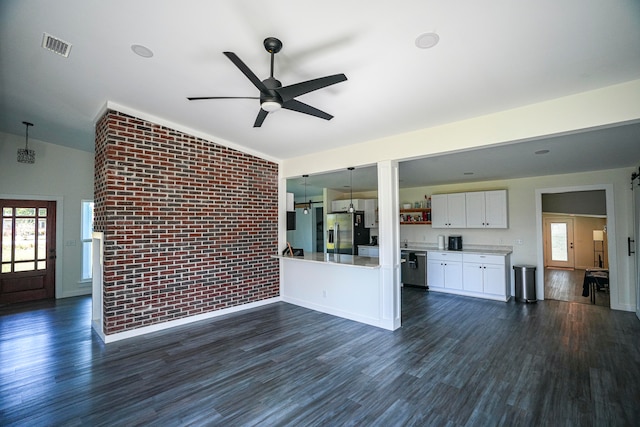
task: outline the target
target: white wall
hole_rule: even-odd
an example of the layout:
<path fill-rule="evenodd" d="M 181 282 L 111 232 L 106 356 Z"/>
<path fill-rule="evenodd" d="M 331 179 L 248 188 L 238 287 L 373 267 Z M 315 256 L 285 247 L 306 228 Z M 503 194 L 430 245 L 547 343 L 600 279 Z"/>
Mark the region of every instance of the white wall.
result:
<path fill-rule="evenodd" d="M 623 123 L 640 119 L 640 79 L 629 82 L 503 111 L 402 134 L 356 144 L 346 144 L 340 148 L 284 160 L 281 165 L 284 178 L 340 170 L 352 166 L 370 165 L 385 160 L 406 160 L 435 154 L 451 152 L 516 141 L 525 141 L 550 135 L 575 132 L 581 130 Z"/>
<path fill-rule="evenodd" d="M 91 293 L 91 282 L 80 284 L 81 272 L 81 199 L 93 199 L 94 157 L 93 153 L 68 148 L 29 138 L 29 148 L 35 150 L 36 154 L 35 164 L 18 163 L 16 159 L 17 149 L 24 148 L 24 137 L 4 133 L 0 133 L 0 198 L 10 198 L 52 200 L 58 200 L 57 213 L 57 236 L 56 297 L 59 298 Z"/>
<path fill-rule="evenodd" d="M 427 194 L 502 189 L 508 189 L 509 228 L 505 230 L 461 229 L 432 229 L 430 225 L 401 225 L 400 238 L 415 242 L 437 243 L 437 235 L 462 234 L 464 244 L 493 245 L 513 245 L 512 264 L 527 264 L 536 265 L 539 237 L 536 230 L 536 189 L 543 189 L 601 184 L 613 186 L 615 233 L 617 259 L 615 265 L 610 265 L 611 269 L 616 268 L 617 277 L 616 281 L 617 295 L 611 294 L 618 300 L 612 301 L 612 307 L 625 310 L 635 309 L 635 290 L 633 284 L 633 264 L 627 254 L 627 237 L 633 235 L 630 178 L 633 168 L 592 172 L 474 183 L 412 188 L 400 190 L 400 202 L 420 200 Z M 523 244 L 517 244 L 520 239 Z"/>

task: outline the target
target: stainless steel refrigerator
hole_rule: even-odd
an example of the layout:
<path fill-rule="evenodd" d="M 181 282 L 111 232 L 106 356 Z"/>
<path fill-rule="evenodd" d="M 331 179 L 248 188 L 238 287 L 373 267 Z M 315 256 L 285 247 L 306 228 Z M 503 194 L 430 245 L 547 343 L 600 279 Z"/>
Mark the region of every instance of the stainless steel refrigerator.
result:
<path fill-rule="evenodd" d="M 326 235 L 326 245 L 327 253 L 333 253 L 357 255 L 357 245 L 368 245 L 370 236 L 369 229 L 364 226 L 364 211 L 357 211 L 353 213 L 333 213 L 327 214 Z"/>

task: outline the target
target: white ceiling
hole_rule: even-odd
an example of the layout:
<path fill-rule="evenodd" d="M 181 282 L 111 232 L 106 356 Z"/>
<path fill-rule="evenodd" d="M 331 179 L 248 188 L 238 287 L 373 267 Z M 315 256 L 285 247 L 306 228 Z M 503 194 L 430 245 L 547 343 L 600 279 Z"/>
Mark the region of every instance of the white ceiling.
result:
<path fill-rule="evenodd" d="M 640 78 L 640 2 L 636 0 L 589 1 L 579 0 L 545 0 L 522 2 L 507 0 L 466 0 L 446 1 L 424 0 L 351 2 L 332 0 L 311 3 L 302 1 L 170 0 L 105 1 L 87 0 L 1 0 L 0 5 L 0 131 L 24 136 L 23 120 L 35 123 L 29 137 L 87 151 L 93 151 L 93 121 L 108 101 L 210 137 L 213 141 L 230 142 L 275 159 L 284 159 L 509 109 Z M 591 135 L 519 144 L 402 163 L 403 186 L 433 184 L 443 180 L 482 179 L 482 165 L 491 171 L 506 169 L 516 176 L 523 171 L 522 159 L 539 164 L 535 169 L 553 173 L 552 162 L 567 170 L 567 153 L 596 168 L 631 166 L 640 159 L 629 148 L 638 147 L 638 124 L 598 131 Z M 260 129 L 251 127 L 259 110 L 258 100 L 186 101 L 187 96 L 257 96 L 257 90 L 222 52 L 233 51 L 261 78 L 269 77 L 269 56 L 261 44 L 268 35 L 280 38 L 285 46 L 275 59 L 275 76 L 285 85 L 342 72 L 349 80 L 302 96 L 298 99 L 335 116 L 330 122 L 284 109 L 269 115 Z M 68 59 L 40 47 L 44 31 L 73 45 Z M 433 49 L 417 49 L 414 39 L 424 32 L 437 32 L 441 41 Z M 552 145 L 553 161 L 529 156 L 536 146 Z M 148 60 L 132 53 L 132 44 L 144 45 L 155 53 Z M 470 179 L 462 172 L 474 172 Z"/>

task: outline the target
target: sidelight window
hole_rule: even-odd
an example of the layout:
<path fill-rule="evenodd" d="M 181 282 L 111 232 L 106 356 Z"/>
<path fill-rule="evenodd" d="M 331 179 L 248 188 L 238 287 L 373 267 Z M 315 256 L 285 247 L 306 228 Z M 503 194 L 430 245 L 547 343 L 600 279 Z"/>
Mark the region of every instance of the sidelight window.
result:
<path fill-rule="evenodd" d="M 93 222 L 93 218 L 94 202 L 91 200 L 83 200 L 82 203 L 81 221 L 82 259 L 82 268 L 81 279 L 84 281 L 88 281 L 92 279 L 92 244 Z"/>

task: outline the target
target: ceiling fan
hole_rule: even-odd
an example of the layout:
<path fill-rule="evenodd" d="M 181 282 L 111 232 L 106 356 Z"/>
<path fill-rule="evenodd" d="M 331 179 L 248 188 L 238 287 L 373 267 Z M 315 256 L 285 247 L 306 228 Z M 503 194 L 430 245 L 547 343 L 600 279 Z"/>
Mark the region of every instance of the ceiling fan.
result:
<path fill-rule="evenodd" d="M 346 80 L 345 74 L 337 74 L 310 80 L 283 87 L 280 81 L 274 78 L 274 57 L 282 48 L 282 43 L 278 38 L 268 37 L 263 42 L 265 48 L 271 55 L 270 77 L 261 81 L 234 52 L 223 52 L 253 84 L 260 92 L 260 97 L 211 96 L 207 97 L 188 97 L 187 100 L 234 99 L 259 99 L 261 107 L 253 127 L 260 127 L 269 113 L 282 108 L 329 120 L 334 116 L 299 101 L 293 98 Z"/>

